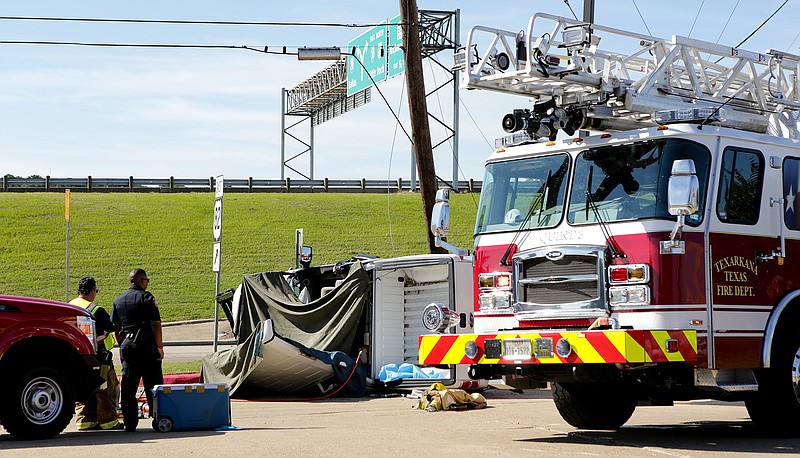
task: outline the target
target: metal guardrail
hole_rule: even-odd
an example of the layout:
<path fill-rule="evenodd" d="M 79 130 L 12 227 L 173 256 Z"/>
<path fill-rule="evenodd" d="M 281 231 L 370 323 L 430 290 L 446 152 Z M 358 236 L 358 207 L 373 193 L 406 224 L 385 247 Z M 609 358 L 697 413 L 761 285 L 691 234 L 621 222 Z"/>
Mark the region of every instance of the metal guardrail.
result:
<path fill-rule="evenodd" d="M 215 177 L 182 179 L 173 177 L 165 178 L 97 178 L 90 176 L 83 178 L 61 178 L 48 176 L 43 178 L 2 178 L 2 192 L 58 192 L 68 189 L 77 192 L 164 192 L 171 193 L 194 192 L 213 192 L 215 188 Z M 250 193 L 254 192 L 277 193 L 376 193 L 412 191 L 411 181 L 399 178 L 395 180 L 341 179 L 303 180 L 281 179 L 256 179 L 251 177 L 246 179 L 226 178 L 224 182 L 225 192 L 237 192 Z M 458 191 L 480 192 L 482 182 L 470 179 L 458 182 Z M 438 184 L 440 188 L 451 187 L 451 183 L 439 180 Z"/>

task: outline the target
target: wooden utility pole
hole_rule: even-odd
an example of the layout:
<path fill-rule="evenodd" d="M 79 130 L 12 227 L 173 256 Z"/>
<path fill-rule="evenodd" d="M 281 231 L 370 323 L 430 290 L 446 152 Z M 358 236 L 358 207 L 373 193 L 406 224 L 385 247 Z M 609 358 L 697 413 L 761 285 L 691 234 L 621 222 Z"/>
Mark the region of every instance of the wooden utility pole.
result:
<path fill-rule="evenodd" d="M 416 0 L 399 0 L 402 26 L 405 64 L 405 72 L 412 137 L 419 180 L 419 184 L 426 224 L 425 229 L 431 254 L 445 251 L 435 246 L 434 237 L 430 230 L 431 214 L 434 205 L 437 188 L 437 184 L 428 117 L 421 50 L 419 20 L 419 16 Z"/>

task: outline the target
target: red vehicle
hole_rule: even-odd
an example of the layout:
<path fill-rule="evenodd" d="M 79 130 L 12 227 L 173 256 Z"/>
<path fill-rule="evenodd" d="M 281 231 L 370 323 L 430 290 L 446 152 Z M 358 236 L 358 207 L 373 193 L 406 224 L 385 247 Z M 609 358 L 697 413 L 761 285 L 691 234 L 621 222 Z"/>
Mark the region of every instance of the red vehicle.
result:
<path fill-rule="evenodd" d="M 0 390 L 0 422 L 8 433 L 19 439 L 43 439 L 57 435 L 68 425 L 74 414 L 74 402 L 88 397 L 102 382 L 100 375 L 100 363 L 96 357 L 95 337 L 95 321 L 89 312 L 84 309 L 56 301 L 24 297 L 0 295 Z"/>
<path fill-rule="evenodd" d="M 474 334 L 434 334 L 420 337 L 420 364 L 466 364 L 476 378 L 506 377 L 511 381 L 550 382 L 554 400 L 563 418 L 574 427 L 593 429 L 618 428 L 628 420 L 638 404 L 671 405 L 675 400 L 710 399 L 744 401 L 755 424 L 769 431 L 797 434 L 800 410 L 800 209 L 797 194 L 800 187 L 800 99 L 797 86 L 800 57 L 771 49 L 762 54 L 676 36 L 668 40 L 539 13 L 522 33 L 475 26 L 460 57 L 463 73 L 462 87 L 517 94 L 534 100 L 532 109 L 517 109 L 503 118 L 503 128 L 514 135 L 501 140 L 487 162 L 475 227 L 474 268 Z M 431 226 L 440 237 L 447 233 L 446 199 L 442 195 Z M 600 50 L 601 35 L 619 48 Z"/>

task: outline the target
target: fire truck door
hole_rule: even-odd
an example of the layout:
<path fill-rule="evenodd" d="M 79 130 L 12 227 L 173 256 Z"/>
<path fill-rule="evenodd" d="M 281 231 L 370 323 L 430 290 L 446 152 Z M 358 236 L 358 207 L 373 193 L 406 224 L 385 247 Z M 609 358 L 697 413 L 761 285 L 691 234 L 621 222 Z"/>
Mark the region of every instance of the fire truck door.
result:
<path fill-rule="evenodd" d="M 800 199 L 797 194 L 800 187 L 800 154 L 783 158 L 781 173 L 782 194 L 783 198 L 782 207 L 783 216 L 781 221 L 783 230 L 783 256 L 785 265 L 790 266 L 800 261 Z M 797 270 L 789 267 L 785 271 L 786 281 L 791 283 L 787 285 L 786 290 L 798 287 L 800 278 Z"/>
<path fill-rule="evenodd" d="M 780 199 L 782 192 L 781 170 L 770 166 L 769 159 L 761 150 L 731 145 L 723 147 L 717 166 L 717 180 L 709 226 L 710 275 L 711 281 L 711 306 L 708 341 L 709 363 L 714 369 L 759 367 L 765 327 L 774 299 L 768 292 L 781 269 L 779 257 L 770 258 L 779 247 L 783 212 L 780 203 L 770 205 L 770 197 Z"/>

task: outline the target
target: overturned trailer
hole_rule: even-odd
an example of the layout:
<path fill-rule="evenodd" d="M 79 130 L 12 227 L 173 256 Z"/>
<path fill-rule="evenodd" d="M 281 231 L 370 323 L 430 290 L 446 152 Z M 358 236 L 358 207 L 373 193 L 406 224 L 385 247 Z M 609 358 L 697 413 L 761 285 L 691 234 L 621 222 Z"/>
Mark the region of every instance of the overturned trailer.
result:
<path fill-rule="evenodd" d="M 331 385 L 342 385 L 347 382 L 347 392 L 357 395 L 360 387 L 379 388 L 409 388 L 426 386 L 435 381 L 451 387 L 478 389 L 485 387 L 487 382 L 470 379 L 464 365 L 417 366 L 419 336 L 429 332 L 431 327 L 438 327 L 449 333 L 472 333 L 472 280 L 471 259 L 454 255 L 435 254 L 383 259 L 360 257 L 338 263 L 279 272 L 269 272 L 245 275 L 232 296 L 223 305 L 238 343 L 237 347 L 210 355 L 203 359 L 203 378 L 208 381 L 229 383 L 233 393 L 241 388 L 274 393 L 294 393 L 312 390 L 327 391 Z"/>

